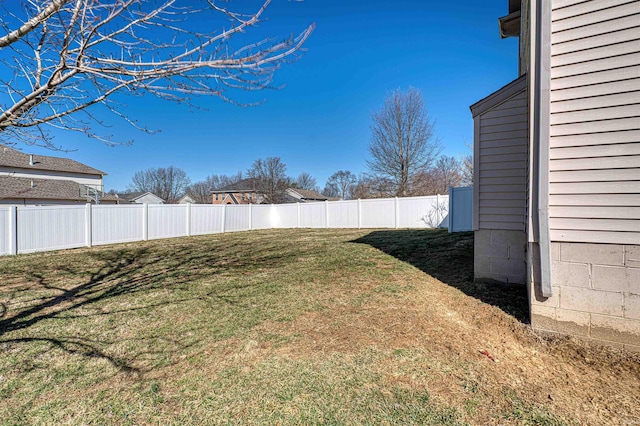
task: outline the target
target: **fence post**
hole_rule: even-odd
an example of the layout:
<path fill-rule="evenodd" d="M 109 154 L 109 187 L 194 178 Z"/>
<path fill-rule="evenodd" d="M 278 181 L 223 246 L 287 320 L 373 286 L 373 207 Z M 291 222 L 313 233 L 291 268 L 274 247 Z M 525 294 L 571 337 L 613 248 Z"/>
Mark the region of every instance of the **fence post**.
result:
<path fill-rule="evenodd" d="M 454 214 L 454 205 L 453 200 L 455 196 L 455 188 L 449 186 L 448 212 L 449 218 L 448 229 L 448 233 L 452 233 Z"/>
<path fill-rule="evenodd" d="M 297 228 L 300 228 L 301 224 L 301 220 L 300 204 L 302 203 L 296 203 L 297 207 Z"/>
<path fill-rule="evenodd" d="M 223 204 L 222 207 L 222 217 L 221 232 L 224 233 L 225 231 L 226 212 L 226 204 Z"/>
<path fill-rule="evenodd" d="M 10 255 L 18 255 L 18 240 L 17 217 L 17 206 L 15 205 L 10 206 L 9 224 L 10 230 L 9 237 Z"/>
<path fill-rule="evenodd" d="M 91 203 L 85 203 L 85 240 L 87 247 L 92 247 L 92 207 Z"/>
<path fill-rule="evenodd" d="M 362 225 L 362 209 L 361 200 L 359 197 L 357 200 L 357 204 L 358 222 L 358 229 L 361 229 Z"/>
<path fill-rule="evenodd" d="M 186 234 L 187 236 L 191 236 L 191 220 L 192 210 L 191 203 L 186 203 L 186 210 L 187 208 L 186 217 Z"/>
<path fill-rule="evenodd" d="M 437 194 L 436 197 L 436 228 L 437 230 L 440 226 L 440 194 Z"/>
<path fill-rule="evenodd" d="M 148 236 L 148 227 L 149 229 L 148 222 L 148 205 L 147 203 L 143 203 L 143 240 L 146 241 L 149 239 Z"/>
<path fill-rule="evenodd" d="M 325 228 L 329 228 L 329 202 L 327 199 L 325 202 Z"/>
<path fill-rule="evenodd" d="M 251 230 L 253 229 L 252 224 L 253 218 L 253 214 L 252 203 L 249 203 L 249 230 Z"/>
<path fill-rule="evenodd" d="M 399 204 L 398 197 L 396 197 L 394 198 L 395 216 L 395 227 L 396 229 L 399 228 Z"/>

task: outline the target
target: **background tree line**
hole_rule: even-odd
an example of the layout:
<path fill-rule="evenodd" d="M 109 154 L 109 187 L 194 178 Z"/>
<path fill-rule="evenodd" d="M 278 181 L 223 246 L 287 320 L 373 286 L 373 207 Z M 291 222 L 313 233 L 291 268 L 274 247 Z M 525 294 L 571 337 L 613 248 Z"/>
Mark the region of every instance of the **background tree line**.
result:
<path fill-rule="evenodd" d="M 184 170 L 173 166 L 147 169 L 136 172 L 127 188 L 131 192 L 152 192 L 170 204 L 177 203 L 183 195 L 190 195 L 197 204 L 208 204 L 212 202 L 211 190 L 233 189 L 233 185 L 248 178 L 254 186 L 256 191 L 261 194 L 267 203 L 281 203 L 286 201 L 286 189 L 289 188 L 319 191 L 316 179 L 308 173 L 304 172 L 294 179 L 286 174 L 286 166 L 279 157 L 270 157 L 255 160 L 250 168 L 245 172 L 240 171 L 230 175 L 220 174 L 222 175 L 213 174 L 200 181 L 191 182 Z"/>
<path fill-rule="evenodd" d="M 448 193 L 450 187 L 469 185 L 473 183 L 473 157 L 469 154 L 458 158 L 441 154 L 444 147 L 435 134 L 435 122 L 429 115 L 420 91 L 411 87 L 405 92 L 396 90 L 387 96 L 381 108 L 372 114 L 371 137 L 367 162 L 368 172 L 357 176 L 349 170 L 339 170 L 329 177 L 322 192 L 324 196 L 344 199 L 416 196 L 423 196 Z M 211 203 L 211 190 L 220 190 L 246 179 L 250 179 L 256 191 L 261 194 L 267 203 L 281 203 L 286 201 L 286 189 L 291 187 L 319 192 L 316 179 L 308 173 L 302 173 L 295 179 L 287 175 L 286 166 L 279 157 L 269 157 L 265 159 L 257 159 L 245 173 L 241 172 L 231 175 L 211 175 L 201 181 L 191 183 L 184 171 L 173 167 L 144 170 L 135 174 L 129 189 L 135 191 L 150 191 L 169 202 L 176 202 L 186 192 L 198 203 Z"/>

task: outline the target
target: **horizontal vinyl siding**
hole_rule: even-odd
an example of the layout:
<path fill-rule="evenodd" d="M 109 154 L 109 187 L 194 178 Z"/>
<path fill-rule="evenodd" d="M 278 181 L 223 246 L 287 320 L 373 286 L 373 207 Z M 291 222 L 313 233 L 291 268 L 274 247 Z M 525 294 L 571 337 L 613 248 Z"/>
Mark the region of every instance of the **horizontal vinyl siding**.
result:
<path fill-rule="evenodd" d="M 476 117 L 479 122 L 479 198 L 478 229 L 525 230 L 526 206 L 526 167 L 528 155 L 528 111 L 526 90 L 522 90 L 503 102 Z"/>
<path fill-rule="evenodd" d="M 552 241 L 567 241 L 599 243 L 640 244 L 640 0 L 597 0 L 587 1 L 557 0 L 553 2 L 552 18 L 550 88 L 550 224 Z"/>

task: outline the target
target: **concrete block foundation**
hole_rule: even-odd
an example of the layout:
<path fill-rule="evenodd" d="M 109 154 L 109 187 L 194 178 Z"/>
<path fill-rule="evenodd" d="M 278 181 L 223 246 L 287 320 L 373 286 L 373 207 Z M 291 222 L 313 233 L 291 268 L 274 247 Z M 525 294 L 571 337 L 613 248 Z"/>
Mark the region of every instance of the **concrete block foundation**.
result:
<path fill-rule="evenodd" d="M 572 335 L 612 346 L 617 346 L 636 351 L 640 349 L 640 245 L 627 245 L 553 242 L 551 247 L 552 259 L 552 281 L 553 295 L 549 298 L 542 297 L 539 290 L 538 249 L 536 243 L 530 243 L 527 251 L 528 261 L 527 279 L 528 283 L 532 327 L 537 330 Z"/>
<path fill-rule="evenodd" d="M 498 230 L 489 230 L 481 229 L 474 232 L 474 277 L 476 281 L 485 282 L 498 282 L 512 284 L 526 284 L 526 234 L 522 231 Z"/>

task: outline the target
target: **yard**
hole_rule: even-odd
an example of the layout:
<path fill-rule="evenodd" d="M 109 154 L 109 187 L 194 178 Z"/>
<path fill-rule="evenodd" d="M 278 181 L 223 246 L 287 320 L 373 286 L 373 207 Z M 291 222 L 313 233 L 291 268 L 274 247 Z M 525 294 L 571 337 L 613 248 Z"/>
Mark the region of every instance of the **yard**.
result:
<path fill-rule="evenodd" d="M 0 422 L 4 424 L 552 424 L 634 424 L 640 417 L 640 357 L 565 339 L 542 339 L 527 329 L 526 290 L 472 284 L 473 235 L 449 234 L 445 231 L 399 230 L 291 230 L 245 232 L 145 242 L 0 258 Z"/>

